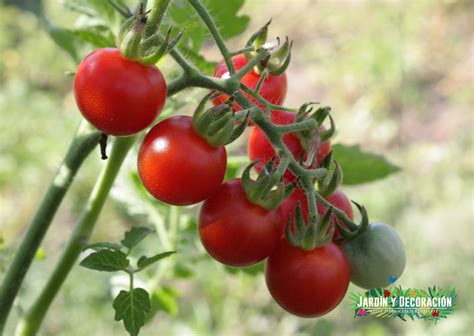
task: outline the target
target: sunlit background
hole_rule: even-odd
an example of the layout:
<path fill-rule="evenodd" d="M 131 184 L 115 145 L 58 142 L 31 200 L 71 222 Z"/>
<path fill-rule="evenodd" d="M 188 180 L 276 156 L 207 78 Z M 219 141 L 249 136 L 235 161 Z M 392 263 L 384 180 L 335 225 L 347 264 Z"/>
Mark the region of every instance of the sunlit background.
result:
<path fill-rule="evenodd" d="M 402 171 L 386 179 L 361 186 L 344 188 L 351 198 L 364 204 L 369 210 L 370 218 L 392 224 L 399 232 L 407 248 L 407 267 L 399 282 L 403 287 L 425 288 L 429 286 L 454 287 L 458 293 L 458 307 L 452 316 L 436 324 L 421 320 L 409 321 L 369 318 L 354 319 L 348 298 L 330 314 L 318 319 L 300 319 L 287 314 L 273 302 L 266 290 L 262 274 L 232 273 L 206 256 L 196 237 L 194 217 L 197 207 L 183 210 L 164 208 L 148 200 L 137 190 L 134 178 L 136 151 L 132 153 L 103 211 L 92 241 L 119 240 L 128 228 L 136 224 L 153 226 L 160 222 L 177 221 L 177 232 L 169 237 L 179 252 L 175 261 L 166 261 L 145 275 L 142 285 L 152 287 L 162 307 L 142 331 L 142 335 L 304 335 L 474 334 L 474 246 L 472 242 L 474 219 L 474 142 L 474 1 L 428 1 L 299 0 L 289 1 L 251 0 L 240 11 L 252 18 L 250 27 L 241 38 L 231 40 L 231 46 L 237 49 L 253 31 L 273 17 L 270 36 L 288 36 L 294 40 L 293 59 L 288 71 L 289 87 L 286 106 L 317 100 L 332 106 L 338 129 L 334 143 L 361 144 L 365 150 L 381 154 L 401 167 Z M 4 271 L 58 165 L 81 118 L 71 93 L 72 77 L 64 74 L 76 67 L 72 59 L 55 45 L 42 28 L 40 15 L 45 15 L 53 22 L 67 26 L 77 16 L 53 0 L 43 1 L 43 14 L 39 12 L 39 1 L 4 1 L 17 6 L 0 5 L 0 236 L 4 250 L 0 255 L 0 273 Z M 42 331 L 42 335 L 123 335 L 123 326 L 113 320 L 112 291 L 120 286 L 121 277 L 75 267 L 47 316 Z M 28 275 L 5 335 L 13 334 L 14 323 L 35 297 L 52 269 L 76 222 L 102 164 L 98 152 L 86 161 L 44 241 L 41 252 Z M 159 252 L 168 249 L 166 238 L 150 237 L 145 245 L 147 250 Z M 241 141 L 230 150 L 238 156 L 245 155 L 245 141 Z M 191 112 L 193 99 L 201 91 L 185 97 L 190 103 L 183 111 Z M 219 56 L 210 43 L 205 52 L 208 58 Z M 173 61 L 166 59 L 164 69 Z M 352 285 L 349 291 L 359 290 Z"/>

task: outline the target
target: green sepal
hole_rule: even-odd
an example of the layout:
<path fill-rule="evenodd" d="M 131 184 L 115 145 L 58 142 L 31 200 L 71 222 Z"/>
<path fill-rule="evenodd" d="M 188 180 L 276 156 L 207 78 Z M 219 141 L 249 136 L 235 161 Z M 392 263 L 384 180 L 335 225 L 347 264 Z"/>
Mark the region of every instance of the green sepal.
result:
<path fill-rule="evenodd" d="M 328 140 L 335 134 L 336 128 L 334 120 L 331 115 L 328 115 L 328 116 L 330 120 L 330 128 L 327 130 L 322 131 L 320 132 L 320 136 L 321 142 L 324 142 Z"/>
<path fill-rule="evenodd" d="M 253 47 L 255 51 L 245 53 L 247 60 L 249 60 L 254 57 L 255 57 L 256 53 L 256 49 L 257 50 L 266 43 L 267 38 L 268 34 L 268 28 L 272 21 L 271 18 L 267 23 L 251 36 L 249 40 L 247 41 L 246 46 L 247 47 Z"/>
<path fill-rule="evenodd" d="M 123 57 L 132 60 L 136 60 L 140 59 L 140 44 L 142 40 L 145 26 L 142 20 L 143 20 L 145 14 L 142 11 L 133 17 L 133 21 L 128 30 L 124 32 L 120 40 L 120 45 L 117 46 L 119 49 Z M 127 20 L 125 25 L 128 26 Z"/>
<path fill-rule="evenodd" d="M 330 207 L 326 212 L 322 218 L 320 218 L 320 219 L 316 235 L 316 243 L 315 241 L 316 246 L 323 246 L 329 243 L 332 239 L 334 233 L 334 229 L 333 227 L 328 231 L 329 225 L 330 225 L 333 213 L 333 209 Z"/>
<path fill-rule="evenodd" d="M 245 115 L 244 119 L 237 118 L 236 114 L 232 109 L 232 99 L 225 100 L 227 101 L 222 104 L 218 105 L 206 110 L 206 102 L 216 95 L 213 91 L 204 97 L 198 105 L 193 115 L 193 129 L 212 146 L 217 147 L 226 145 L 236 140 L 246 129 L 249 119 L 249 112 Z"/>
<path fill-rule="evenodd" d="M 252 203 L 259 205 L 268 210 L 277 209 L 285 197 L 286 187 L 281 178 L 282 177 L 275 174 L 275 169 L 267 163 L 267 167 L 262 170 L 255 181 L 251 179 L 250 174 L 251 169 L 259 162 L 255 161 L 248 165 L 242 174 L 241 180 L 242 186 L 246 194 L 248 200 Z M 274 158 L 270 164 L 274 165 Z"/>
<path fill-rule="evenodd" d="M 271 75 L 276 76 L 280 75 L 284 73 L 288 67 L 291 60 L 291 50 L 293 45 L 293 41 L 289 41 L 287 36 L 284 44 L 274 52 L 272 54 L 266 63 L 266 67 Z"/>
<path fill-rule="evenodd" d="M 335 167 L 331 174 L 326 176 L 325 178 L 317 181 L 318 191 L 322 196 L 326 198 L 332 195 L 342 183 L 343 177 L 343 172 L 341 167 L 339 163 L 335 160 L 334 161 Z"/>
<path fill-rule="evenodd" d="M 367 212 L 365 207 L 354 201 L 352 201 L 358 209 L 361 215 L 361 220 L 359 225 L 354 224 L 354 223 L 346 218 L 338 217 L 340 219 L 347 225 L 348 229 L 344 228 L 337 220 L 336 225 L 339 232 L 342 237 L 346 240 L 350 240 L 354 238 L 362 233 L 368 228 L 369 224 L 369 220 Z"/>
<path fill-rule="evenodd" d="M 291 219 L 291 214 L 285 232 L 287 241 L 294 246 L 309 251 L 317 247 L 321 247 L 327 245 L 332 239 L 334 233 L 334 229 L 333 227 L 328 231 L 332 215 L 332 210 L 330 207 L 323 217 L 318 220 L 313 216 L 309 216 L 307 225 L 302 214 L 301 205 L 298 200 L 295 210 L 294 218 L 292 223 Z M 293 233 L 290 226 L 294 222 L 294 231 Z"/>

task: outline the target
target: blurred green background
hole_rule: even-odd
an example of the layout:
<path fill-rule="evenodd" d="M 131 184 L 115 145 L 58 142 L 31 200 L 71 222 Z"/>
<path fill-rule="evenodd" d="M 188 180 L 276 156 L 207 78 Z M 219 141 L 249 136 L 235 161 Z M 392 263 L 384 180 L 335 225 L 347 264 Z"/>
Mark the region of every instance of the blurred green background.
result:
<path fill-rule="evenodd" d="M 148 238 L 146 249 L 158 252 L 174 246 L 179 252 L 175 259 L 162 263 L 143 278 L 143 286 L 152 286 L 159 310 L 142 331 L 142 335 L 336 335 L 440 334 L 472 335 L 474 330 L 474 246 L 472 242 L 474 219 L 474 24 L 474 1 L 367 1 L 359 0 L 317 1 L 303 0 L 287 1 L 253 0 L 246 3 L 240 12 L 251 17 L 250 28 L 240 37 L 229 42 L 236 50 L 256 28 L 273 17 L 271 36 L 289 36 L 295 40 L 292 62 L 288 71 L 289 89 L 286 104 L 290 106 L 315 99 L 331 106 L 339 130 L 334 142 L 349 144 L 360 143 L 365 150 L 382 154 L 401 167 L 402 171 L 383 180 L 364 185 L 343 188 L 351 197 L 368 207 L 371 219 L 390 223 L 398 230 L 407 247 L 407 267 L 399 283 L 404 287 L 425 288 L 429 286 L 455 287 L 459 295 L 456 313 L 436 325 L 422 320 L 406 321 L 369 318 L 353 319 L 348 298 L 330 314 L 318 319 L 301 319 L 288 315 L 271 300 L 261 274 L 232 273 L 206 256 L 196 237 L 194 215 L 198 208 L 166 208 L 150 200 L 137 186 L 135 167 L 136 150 L 132 153 L 103 211 L 93 237 L 93 241 L 118 240 L 132 224 L 174 226 L 178 230 L 165 239 Z M 10 1 L 0 2 L 0 232 L 1 239 L 0 272 L 4 270 L 60 161 L 81 118 L 71 93 L 73 78 L 64 74 L 75 69 L 74 61 L 55 45 L 43 29 L 38 15 L 41 11 L 53 22 L 67 25 L 77 16 L 65 9 L 59 1 L 46 0 L 41 8 L 38 1 Z M 75 267 L 47 316 L 41 333 L 45 335 L 125 335 L 120 323 L 114 322 L 111 292 L 120 286 L 122 278 Z M 42 250 L 27 277 L 7 330 L 7 335 L 12 335 L 16 319 L 35 297 L 54 265 L 72 230 L 102 164 L 98 152 L 86 161 L 45 239 Z M 245 140 L 231 147 L 231 152 L 239 156 L 245 155 Z M 205 50 L 206 58 L 218 60 L 217 52 L 209 45 Z M 199 92 L 184 97 L 190 104 Z M 165 59 L 164 70 L 173 62 Z M 351 285 L 350 292 L 359 290 Z M 184 111 L 191 111 L 192 103 Z"/>

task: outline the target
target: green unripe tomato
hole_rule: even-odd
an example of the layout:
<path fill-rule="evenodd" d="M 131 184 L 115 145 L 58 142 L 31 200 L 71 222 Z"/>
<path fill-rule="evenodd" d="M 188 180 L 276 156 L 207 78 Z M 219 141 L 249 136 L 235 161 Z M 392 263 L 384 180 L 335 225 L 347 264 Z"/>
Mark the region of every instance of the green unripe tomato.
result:
<path fill-rule="evenodd" d="M 388 225 L 381 223 L 373 223 L 368 226 L 366 230 L 351 240 L 344 242 L 341 246 L 349 261 L 351 272 L 351 282 L 360 287 L 367 289 L 379 287 L 384 287 L 390 284 L 389 277 L 394 277 L 399 278 L 404 270 L 406 259 L 404 246 L 400 237 L 396 231 Z"/>

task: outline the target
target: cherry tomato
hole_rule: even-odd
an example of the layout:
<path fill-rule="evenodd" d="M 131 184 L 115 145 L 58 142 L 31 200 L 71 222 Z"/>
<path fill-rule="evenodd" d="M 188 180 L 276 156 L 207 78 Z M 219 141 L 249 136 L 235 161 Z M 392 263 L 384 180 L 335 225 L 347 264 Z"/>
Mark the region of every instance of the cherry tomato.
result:
<path fill-rule="evenodd" d="M 226 171 L 227 157 L 225 147 L 214 147 L 210 145 L 194 131 L 192 124 L 192 118 L 187 116 L 174 116 L 159 123 L 148 132 L 141 146 L 138 157 L 138 172 L 145 188 L 156 198 L 166 203 L 174 205 L 188 205 L 197 203 L 207 198 L 218 189 L 222 182 Z"/>
<path fill-rule="evenodd" d="M 384 287 L 390 284 L 390 278 L 396 279 L 400 277 L 405 267 L 406 259 L 405 251 L 403 243 L 397 232 L 391 226 L 381 223 L 371 223 L 367 229 L 352 239 L 344 242 L 340 245 L 348 259 L 351 270 L 351 282 L 360 287 L 367 289 L 379 287 Z"/>
<path fill-rule="evenodd" d="M 302 211 L 303 217 L 306 220 L 308 216 L 308 205 L 306 196 L 300 188 L 297 188 L 291 195 L 282 202 L 279 208 L 282 216 L 282 236 L 284 236 L 286 231 L 286 226 L 290 218 L 293 218 L 298 201 L 300 202 Z M 351 203 L 348 197 L 340 190 L 336 190 L 332 195 L 327 198 L 327 201 L 345 213 L 348 218 L 352 220 L 354 217 Z M 318 215 L 322 216 L 327 212 L 327 208 L 318 202 L 317 202 Z M 336 221 L 345 228 L 346 226 L 337 216 L 333 215 L 331 221 L 330 225 L 335 227 Z M 340 235 L 337 229 L 335 228 L 333 240 L 336 240 Z"/>
<path fill-rule="evenodd" d="M 280 238 L 280 213 L 276 210 L 268 210 L 258 205 L 249 202 L 243 189 L 240 179 L 235 179 L 221 185 L 218 191 L 205 201 L 201 209 L 199 219 L 199 234 L 203 245 L 211 256 L 222 263 L 236 267 L 240 267 L 253 265 L 265 259 L 274 249 Z"/>
<path fill-rule="evenodd" d="M 349 265 L 346 257 L 340 248 L 334 243 L 308 251 L 290 245 L 286 239 L 282 239 L 272 254 L 268 257 L 265 270 L 266 284 L 273 298 L 282 308 L 295 315 L 302 317 L 316 317 L 324 315 L 334 309 L 343 298 L 348 288 L 350 277 Z"/>
<path fill-rule="evenodd" d="M 268 101 L 273 104 L 279 105 L 283 104 L 287 90 L 287 77 L 285 73 L 277 76 L 269 75 L 264 81 L 259 93 L 264 98 Z M 259 81 L 260 75 L 253 70 L 251 70 L 242 78 L 241 82 L 251 89 L 255 89 Z M 225 79 L 229 77 L 228 69 L 224 61 L 221 61 L 217 66 L 214 73 L 214 77 Z M 238 71 L 248 63 L 245 55 L 241 54 L 231 58 L 234 65 L 235 70 Z M 219 105 L 229 98 L 229 96 L 222 94 L 213 100 L 214 105 Z M 237 111 L 242 109 L 238 104 L 234 103 L 234 107 Z M 247 97 L 256 103 L 256 99 L 245 93 Z M 261 108 L 264 105 L 257 103 Z"/>
<path fill-rule="evenodd" d="M 74 83 L 74 91 L 77 104 L 84 117 L 99 130 L 107 134 L 118 136 L 125 136 L 138 133 L 150 125 L 161 111 L 166 100 L 167 89 L 164 77 L 156 66 L 145 66 L 139 63 L 125 59 L 116 48 L 105 48 L 96 50 L 83 59 L 76 72 Z"/>
<path fill-rule="evenodd" d="M 248 153 L 251 161 L 259 160 L 259 162 L 254 166 L 257 172 L 260 172 L 267 162 L 277 155 L 276 154 L 271 144 L 263 131 L 259 127 L 254 127 L 250 134 L 248 142 Z M 295 158 L 301 157 L 303 150 L 300 140 L 293 133 L 288 133 L 283 136 L 283 140 L 285 144 L 292 153 Z M 286 125 L 295 122 L 296 113 L 276 110 L 272 111 L 271 120 L 275 125 Z M 331 144 L 329 140 L 322 143 L 317 154 L 315 165 L 311 168 L 316 168 L 321 160 L 331 151 Z M 290 182 L 295 180 L 295 175 L 289 170 L 287 170 L 284 175 L 285 181 Z M 306 155 L 302 158 L 306 160 Z M 278 157 L 275 162 L 279 162 Z M 320 130 L 324 130 L 323 126 Z"/>

